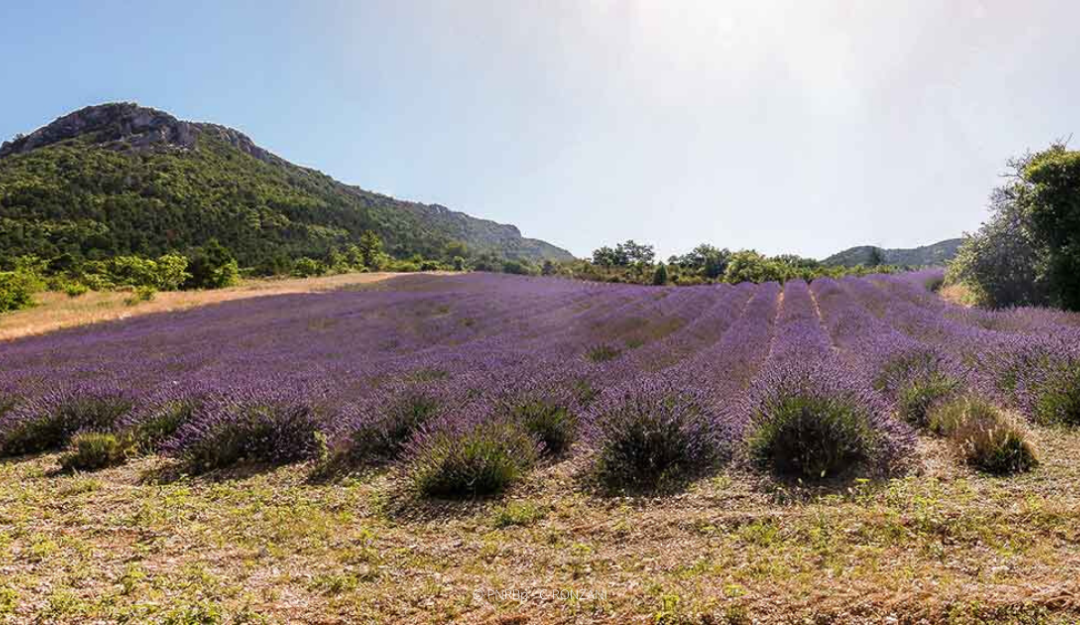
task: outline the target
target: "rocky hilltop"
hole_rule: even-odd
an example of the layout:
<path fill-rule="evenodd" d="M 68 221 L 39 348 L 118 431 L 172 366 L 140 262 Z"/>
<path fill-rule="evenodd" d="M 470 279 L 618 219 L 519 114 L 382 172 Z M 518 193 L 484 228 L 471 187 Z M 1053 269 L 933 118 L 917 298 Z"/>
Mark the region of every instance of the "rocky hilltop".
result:
<path fill-rule="evenodd" d="M 118 149 L 143 149 L 172 147 L 186 149 L 194 148 L 198 135 L 206 133 L 224 141 L 241 151 L 265 162 L 284 162 L 256 144 L 240 131 L 214 124 L 182 121 L 165 112 L 131 103 L 111 103 L 83 108 L 60 118 L 50 124 L 31 133 L 0 145 L 0 158 L 13 154 L 20 154 L 65 141 L 86 136 L 102 147 Z"/>
<path fill-rule="evenodd" d="M 540 240 L 523 237 L 515 226 L 477 218 L 442 206 L 400 200 L 337 181 L 314 169 L 298 166 L 262 148 L 244 133 L 221 125 L 180 120 L 166 112 L 129 103 L 110 103 L 82 108 L 28 134 L 0 144 L 0 226 L 0 254 L 68 253 L 88 258 L 120 254 L 157 254 L 171 249 L 200 245 L 213 236 L 235 249 L 243 263 L 254 265 L 276 258 L 321 255 L 357 240 L 363 230 L 376 230 L 395 254 L 438 257 L 450 242 L 464 242 L 472 252 L 533 261 L 572 259 L 570 252 Z"/>

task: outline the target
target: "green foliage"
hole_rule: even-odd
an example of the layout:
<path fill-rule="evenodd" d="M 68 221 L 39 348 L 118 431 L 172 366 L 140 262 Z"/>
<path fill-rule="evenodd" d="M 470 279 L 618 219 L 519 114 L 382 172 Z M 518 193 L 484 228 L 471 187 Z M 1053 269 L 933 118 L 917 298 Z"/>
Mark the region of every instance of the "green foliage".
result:
<path fill-rule="evenodd" d="M 370 230 L 366 230 L 359 236 L 359 243 L 358 247 L 363 265 L 371 270 L 377 270 L 381 268 L 387 260 L 384 252 L 384 246 L 382 238 L 376 233 Z"/>
<path fill-rule="evenodd" d="M 765 256 L 753 250 L 745 250 L 731 254 L 724 275 L 724 281 L 729 283 L 752 282 L 759 283 L 771 281 L 781 282 L 789 277 L 789 273 L 781 263 L 769 259 Z"/>
<path fill-rule="evenodd" d="M 153 286 L 139 286 L 134 290 L 133 294 L 124 300 L 124 303 L 129 306 L 133 306 L 145 302 L 153 300 L 156 295 L 157 291 Z"/>
<path fill-rule="evenodd" d="M 502 263 L 502 272 L 504 273 L 520 275 L 533 275 L 537 273 L 534 267 L 526 261 L 520 260 L 507 260 Z"/>
<path fill-rule="evenodd" d="M 651 265 L 655 257 L 654 248 L 650 245 L 639 244 L 632 240 L 627 240 L 626 242 L 617 244 L 614 248 L 603 246 L 593 252 L 593 263 L 601 266 L 610 267 L 614 266 L 625 267 L 636 265 Z"/>
<path fill-rule="evenodd" d="M 802 396 L 791 396 L 777 403 L 772 413 L 764 416 L 750 434 L 748 440 L 749 455 L 760 465 L 781 476 L 813 480 L 843 474 L 868 458 L 875 446 L 876 440 L 865 413 L 859 406 L 841 400 Z"/>
<path fill-rule="evenodd" d="M 685 255 L 679 256 L 674 256 L 669 259 L 669 264 L 676 265 L 682 275 L 692 275 L 705 280 L 715 280 L 724 275 L 731 255 L 730 251 L 726 249 L 720 249 L 708 244 L 701 244 Z"/>
<path fill-rule="evenodd" d="M 33 295 L 42 286 L 39 279 L 35 276 L 21 271 L 0 272 L 0 313 L 28 308 L 34 304 Z"/>
<path fill-rule="evenodd" d="M 69 297 L 74 298 L 82 296 L 89 291 L 89 288 L 84 284 L 77 282 L 70 282 L 64 285 L 63 290 Z"/>
<path fill-rule="evenodd" d="M 455 256 L 452 261 L 452 266 L 454 271 L 464 271 L 466 268 L 465 263 L 465 259 L 460 256 Z M 549 260 L 544 262 L 550 262 Z"/>
<path fill-rule="evenodd" d="M 460 432 L 444 431 L 433 433 L 424 443 L 412 462 L 410 474 L 413 485 L 420 494 L 431 497 L 454 498 L 492 495 L 502 491 L 521 478 L 536 463 L 538 453 L 536 441 L 520 427 L 513 423 L 495 422 L 483 422 Z"/>
<path fill-rule="evenodd" d="M 1045 276 L 1052 302 L 1056 305 L 1069 310 L 1080 310 L 1080 151 L 1067 151 L 1064 145 L 1058 144 L 1032 158 L 1023 171 L 1023 179 L 1030 187 L 1030 211 L 1032 232 L 1046 259 Z"/>
<path fill-rule="evenodd" d="M 375 270 L 389 253 L 400 258 L 416 253 L 434 259 L 471 256 L 470 248 L 516 258 L 565 257 L 565 252 L 541 242 L 522 238 L 512 227 L 475 219 L 446 209 L 401 201 L 336 182 L 324 174 L 270 157 L 262 159 L 239 150 L 214 129 L 200 129 L 194 146 L 184 150 L 99 145 L 105 137 L 122 136 L 124 129 L 117 125 L 99 133 L 94 132 L 0 160 L 0 257 L 10 258 L 33 253 L 51 259 L 67 254 L 77 262 L 129 255 L 152 259 L 174 250 L 188 251 L 216 239 L 231 250 L 240 266 L 262 267 L 279 262 L 275 257 L 324 259 L 330 250 L 356 244 L 364 251 L 363 266 Z"/>
<path fill-rule="evenodd" d="M 87 432 L 76 435 L 72 438 L 69 449 L 58 459 L 62 470 L 69 472 L 78 471 L 92 471 L 123 464 L 131 457 L 135 455 L 137 450 L 134 441 L 128 436 L 108 433 Z"/>
<path fill-rule="evenodd" d="M 661 262 L 657 267 L 653 275 L 653 279 L 652 281 L 653 285 L 660 286 L 666 285 L 668 281 L 668 273 L 666 265 Z"/>
<path fill-rule="evenodd" d="M 304 257 L 299 259 L 294 262 L 292 272 L 294 276 L 301 277 L 309 277 L 320 276 L 326 274 L 328 270 L 327 266 L 316 260 Z"/>
<path fill-rule="evenodd" d="M 231 252 L 215 239 L 211 239 L 202 247 L 197 249 L 191 254 L 189 266 L 190 277 L 184 284 L 185 288 L 200 289 L 211 289 L 222 288 L 234 285 L 239 281 L 239 266 Z"/>
<path fill-rule="evenodd" d="M 1047 150 L 1009 161 L 1010 174 L 1006 183 L 993 191 L 991 198 L 991 218 L 977 232 L 966 237 L 957 257 L 950 265 L 947 278 L 950 283 L 962 283 L 968 286 L 980 304 L 995 307 L 1051 304 L 1071 310 L 1080 310 L 1080 152 L 1067 150 L 1063 144 L 1054 144 Z"/>

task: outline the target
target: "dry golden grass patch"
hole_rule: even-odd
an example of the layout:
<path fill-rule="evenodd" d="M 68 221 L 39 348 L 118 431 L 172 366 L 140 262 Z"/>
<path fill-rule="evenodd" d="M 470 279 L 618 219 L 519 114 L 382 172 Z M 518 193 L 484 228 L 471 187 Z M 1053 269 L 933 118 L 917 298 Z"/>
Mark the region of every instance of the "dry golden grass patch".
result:
<path fill-rule="evenodd" d="M 968 287 L 962 284 L 946 284 L 939 289 L 938 294 L 945 300 L 958 305 L 966 307 L 973 307 L 976 303 L 975 298 Z"/>
<path fill-rule="evenodd" d="M 1040 433 L 1044 464 L 1033 473 L 1006 479 L 984 476 L 955 464 L 939 441 L 923 441 L 917 474 L 883 483 L 854 483 L 829 491 L 792 491 L 760 476 L 731 472 L 698 482 L 683 494 L 659 498 L 605 498 L 581 490 L 581 456 L 542 468 L 501 499 L 474 502 L 419 502 L 401 497 L 401 477 L 387 470 L 323 485 L 308 481 L 310 466 L 295 466 L 264 472 L 255 468 L 214 477 L 161 481 L 170 461 L 151 458 L 91 475 L 54 476 L 55 454 L 0 463 L 0 622 L 291 623 L 1075 623 L 1080 614 L 1080 432 L 1045 428 Z"/>
<path fill-rule="evenodd" d="M 131 292 L 91 292 L 73 298 L 63 293 L 48 292 L 35 295 L 37 305 L 29 309 L 0 315 L 0 341 L 45 333 L 64 328 L 120 319 L 140 315 L 181 310 L 246 298 L 290 294 L 307 293 L 347 288 L 376 283 L 403 274 L 383 273 L 355 273 L 309 278 L 276 278 L 243 280 L 238 286 L 218 290 L 159 292 L 151 301 L 130 305 L 125 302 L 131 296 Z"/>

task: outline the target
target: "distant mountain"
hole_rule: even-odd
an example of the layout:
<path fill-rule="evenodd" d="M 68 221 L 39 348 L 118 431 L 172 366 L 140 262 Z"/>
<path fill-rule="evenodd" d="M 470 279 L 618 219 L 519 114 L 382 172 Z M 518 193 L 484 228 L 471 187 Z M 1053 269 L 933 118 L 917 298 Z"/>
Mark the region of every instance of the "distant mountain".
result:
<path fill-rule="evenodd" d="M 30 254 L 53 258 L 66 252 L 81 258 L 102 258 L 117 254 L 155 255 L 200 245 L 213 237 L 231 248 L 244 266 L 303 256 L 320 257 L 333 248 L 356 242 L 364 229 L 378 232 L 395 255 L 442 256 L 449 242 L 464 242 L 472 253 L 492 253 L 516 260 L 572 259 L 570 252 L 543 241 L 524 237 L 516 227 L 473 217 L 438 205 L 403 201 L 339 182 L 316 170 L 295 165 L 261 148 L 243 133 L 220 125 L 182 121 L 164 112 L 124 102 L 83 108 L 25 136 L 0 145 L 0 256 Z"/>
<path fill-rule="evenodd" d="M 872 264 L 875 249 L 879 251 L 884 264 L 913 266 L 934 265 L 942 265 L 956 256 L 962 238 L 944 240 L 930 245 L 909 249 L 885 249 L 872 246 L 860 246 L 850 248 L 828 257 L 822 262 L 827 265 L 853 266 L 861 264 Z"/>

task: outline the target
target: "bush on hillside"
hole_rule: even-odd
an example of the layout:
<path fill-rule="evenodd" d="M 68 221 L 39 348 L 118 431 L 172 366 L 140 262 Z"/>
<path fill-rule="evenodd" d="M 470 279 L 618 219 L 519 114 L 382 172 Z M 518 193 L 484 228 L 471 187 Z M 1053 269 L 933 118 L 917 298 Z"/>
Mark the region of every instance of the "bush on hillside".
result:
<path fill-rule="evenodd" d="M 295 261 L 292 266 L 292 274 L 297 277 L 305 278 L 325 275 L 328 271 L 328 267 L 324 264 L 314 259 L 304 257 Z"/>
<path fill-rule="evenodd" d="M 199 289 L 211 289 L 222 288 L 234 285 L 239 281 L 239 266 L 232 253 L 215 239 L 210 239 L 206 245 L 195 250 L 189 257 L 188 271 L 191 275 L 184 283 L 184 288 Z"/>
<path fill-rule="evenodd" d="M 39 281 L 35 276 L 20 272 L 0 272 L 0 313 L 28 308 L 34 304 L 33 296 L 40 286 Z"/>

